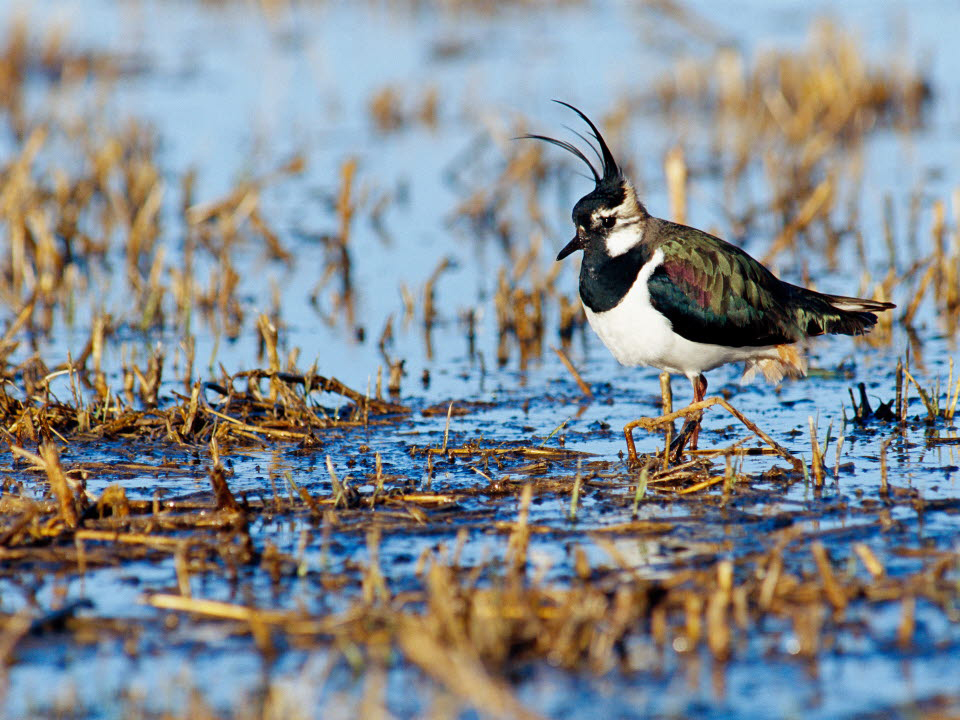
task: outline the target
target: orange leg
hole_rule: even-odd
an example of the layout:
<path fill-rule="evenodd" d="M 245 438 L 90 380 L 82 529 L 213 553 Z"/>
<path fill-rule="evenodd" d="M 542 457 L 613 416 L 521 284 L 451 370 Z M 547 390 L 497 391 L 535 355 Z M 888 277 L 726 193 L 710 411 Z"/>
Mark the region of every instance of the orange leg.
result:
<path fill-rule="evenodd" d="M 701 374 L 696 378 L 691 380 L 693 388 L 693 402 L 696 403 L 702 402 L 705 396 L 708 384 L 705 375 Z M 697 449 L 699 431 L 702 413 L 693 419 L 694 425 L 691 433 L 690 442 L 690 449 Z"/>
<path fill-rule="evenodd" d="M 634 427 L 652 428 L 654 423 L 662 422 L 665 417 L 685 417 L 685 421 L 680 431 L 670 444 L 669 452 L 674 461 L 678 461 L 689 441 L 691 450 L 696 450 L 702 414 L 702 410 L 698 408 L 695 412 L 687 413 L 683 410 L 653 419 L 642 418 L 627 424 L 624 430 L 630 464 L 635 464 L 639 462 L 632 433 Z M 693 391 L 693 402 L 690 407 L 696 406 L 701 408 L 709 405 L 704 400 L 708 384 L 705 375 L 701 374 L 691 380 Z M 726 401 L 714 399 L 721 403 Z"/>

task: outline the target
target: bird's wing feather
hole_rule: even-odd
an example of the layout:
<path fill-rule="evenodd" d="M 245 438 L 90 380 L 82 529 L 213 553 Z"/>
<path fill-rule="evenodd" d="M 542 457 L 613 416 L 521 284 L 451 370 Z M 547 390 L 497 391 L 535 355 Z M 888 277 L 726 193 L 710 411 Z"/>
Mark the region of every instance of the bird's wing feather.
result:
<path fill-rule="evenodd" d="M 674 331 L 688 340 L 730 346 L 766 346 L 794 342 L 807 334 L 791 302 L 794 287 L 779 280 L 761 264 L 739 248 L 702 231 L 670 223 L 664 223 L 660 229 L 658 247 L 664 254 L 664 260 L 650 277 L 649 288 L 651 304 L 671 321 Z"/>

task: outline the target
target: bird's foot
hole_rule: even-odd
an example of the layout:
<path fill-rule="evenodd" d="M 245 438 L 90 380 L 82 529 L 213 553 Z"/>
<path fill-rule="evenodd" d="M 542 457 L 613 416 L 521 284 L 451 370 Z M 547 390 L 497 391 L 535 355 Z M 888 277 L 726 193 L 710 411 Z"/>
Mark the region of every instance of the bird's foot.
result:
<path fill-rule="evenodd" d="M 673 462 L 679 462 L 685 448 L 689 442 L 690 448 L 696 450 L 700 426 L 700 414 L 691 419 L 686 419 L 680 431 L 670 444 L 669 450 L 669 454 Z"/>
<path fill-rule="evenodd" d="M 639 467 L 646 462 L 637 453 L 633 436 L 633 428 L 640 427 L 651 430 L 669 421 L 671 429 L 667 437 L 672 439 L 669 443 L 664 462 L 667 458 L 676 463 L 689 443 L 690 449 L 696 449 L 698 438 L 702 413 L 697 411 L 692 417 L 686 419 L 679 433 L 674 435 L 672 431 L 673 423 L 681 413 L 675 413 L 669 416 L 663 416 L 656 418 L 640 418 L 629 423 L 623 428 L 627 447 L 627 462 L 630 467 Z"/>

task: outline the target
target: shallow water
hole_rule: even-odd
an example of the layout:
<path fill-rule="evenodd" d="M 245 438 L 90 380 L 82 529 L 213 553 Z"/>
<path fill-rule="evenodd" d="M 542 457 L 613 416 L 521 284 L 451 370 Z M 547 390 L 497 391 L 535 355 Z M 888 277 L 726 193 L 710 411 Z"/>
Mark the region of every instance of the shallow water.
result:
<path fill-rule="evenodd" d="M 874 279 L 889 267 L 883 235 L 883 197 L 894 197 L 899 272 L 929 250 L 931 205 L 958 187 L 960 94 L 953 77 L 960 53 L 946 30 L 959 13 L 934 2 L 876 8 L 876 4 L 743 3 L 721 10 L 709 3 L 688 4 L 710 30 L 707 39 L 649 7 L 621 3 L 447 11 L 359 3 L 301 4 L 268 18 L 243 2 L 37 2 L 27 10 L 36 30 L 66 21 L 71 44 L 124 57 L 136 71 L 121 76 L 107 96 L 109 118 L 132 118 L 156 128 L 167 191 L 164 213 L 174 218 L 182 173 L 196 168 L 198 201 L 218 199 L 241 177 L 267 172 L 302 153 L 307 170 L 266 185 L 263 212 L 295 259 L 287 266 L 248 242 L 236 258 L 246 319 L 237 341 L 223 340 L 199 318 L 195 321 L 197 372 L 206 377 L 258 365 L 256 315 L 280 300 L 281 353 L 300 348 L 300 363 L 361 390 L 371 385 L 384 361 L 376 341 L 391 316 L 394 334 L 388 353 L 407 362 L 400 399 L 413 411 L 382 426 L 324 434 L 320 450 L 283 445 L 228 455 L 230 489 L 268 504 L 287 494 L 285 474 L 314 495 L 330 495 L 327 454 L 341 477 L 363 478 L 374 473 L 374 452 L 408 488 L 460 495 L 456 507 L 429 512 L 431 522 L 383 534 L 379 558 L 393 592 L 419 587 L 416 565 L 422 553 L 467 533 L 460 561 L 465 568 L 505 554 L 509 538 L 495 523 L 516 520 L 519 488 L 527 478 L 547 476 L 573 483 L 577 457 L 532 466 L 528 458 L 435 460 L 433 471 L 410 449 L 442 445 L 446 416 L 422 411 L 454 399 L 478 403 L 451 421 L 448 443 L 543 445 L 591 453 L 579 459 L 584 488 L 574 523 L 567 492 L 537 494 L 530 509 L 532 562 L 549 582 L 570 583 L 575 543 L 595 565 L 617 566 L 594 531 L 632 520 L 633 488 L 620 457 L 625 422 L 660 413 L 657 371 L 620 368 L 591 333 L 576 331 L 568 352 L 595 394 L 588 402 L 548 345 L 559 345 L 557 302 L 547 301 L 544 352 L 522 368 L 515 346 L 505 366 L 498 368 L 494 297 L 499 269 L 539 242 L 536 272 L 545 275 L 570 233 L 569 208 L 590 185 L 572 170 L 541 194 L 546 230 L 516 211 L 510 249 L 454 216 L 465 196 L 494 182 L 513 136 L 524 131 L 558 134 L 573 119 L 548 99 L 563 97 L 598 117 L 623 96 L 639 97 L 683 57 L 710 57 L 711 35 L 752 55 L 774 47 L 802 46 L 814 20 L 829 7 L 839 26 L 855 30 L 873 60 L 905 57 L 928 73 L 936 94 L 923 129 L 909 133 L 879 129 L 860 149 L 865 170 L 859 221 Z M 849 558 L 853 543 L 867 542 L 893 577 L 917 572 L 928 560 L 898 549 L 956 552 L 960 445 L 929 445 L 927 428 L 917 420 L 888 448 L 888 482 L 902 491 L 878 517 L 881 446 L 893 429 L 881 423 L 854 427 L 848 389 L 863 381 L 873 406 L 894 398 L 894 368 L 912 341 L 897 325 L 891 343 L 877 347 L 849 338 L 825 338 L 809 348 L 811 378 L 779 386 L 740 385 L 738 367 L 712 371 L 710 385 L 797 455 L 810 458 L 809 419 L 846 436 L 836 475 L 832 443 L 824 488 L 759 476 L 777 460 L 746 457 L 741 469 L 755 479 L 731 498 L 651 494 L 639 506 L 638 519 L 670 523 L 665 533 L 609 538 L 632 572 L 652 578 L 769 549 L 774 532 L 790 526 L 822 538 L 834 558 Z M 53 575 L 40 566 L 0 580 L 0 610 L 49 609 L 71 599 L 90 598 L 95 606 L 82 615 L 143 623 L 134 655 L 113 638 L 84 645 L 56 632 L 25 641 L 7 675 L 6 716 L 55 715 L 58 707 L 73 707 L 80 717 L 114 717 L 140 702 L 151 711 L 185 712 L 191 687 L 220 713 L 237 712 L 239 699 L 276 687 L 306 716 L 354 716 L 365 685 L 340 664 L 327 674 L 328 649 L 287 647 L 269 664 L 248 638 L 229 637 L 215 625 L 185 620 L 168 629 L 169 616 L 139 602 L 143 594 L 176 589 L 174 559 L 164 557 Z M 952 671 L 960 650 L 956 618 L 919 603 L 914 646 L 897 646 L 899 604 L 856 606 L 813 664 L 799 658 L 789 626 L 765 628 L 740 646 L 728 664 L 715 663 L 706 652 L 679 653 L 636 644 L 636 673 L 576 674 L 538 663 L 517 669 L 514 686 L 522 703 L 549 716 L 587 718 L 601 701 L 613 716 L 778 717 L 802 713 L 818 718 L 907 713 L 941 696 L 960 704 Z M 358 583 L 331 593 L 321 586 L 324 571 L 352 573 L 369 559 L 362 524 L 344 528 L 327 547 L 310 518 L 277 512 L 249 529 L 259 550 L 270 544 L 299 561 L 302 573 L 274 584 L 262 568 L 250 568 L 233 584 L 211 571 L 193 578 L 195 597 L 322 613 L 345 609 L 359 593 Z M 181 499 L 208 494 L 208 457 L 173 448 L 79 444 L 64 450 L 63 463 L 143 463 L 161 468 L 94 473 L 86 487 L 94 494 L 119 481 L 132 499 Z M 654 215 L 668 214 L 661 160 L 669 147 L 683 141 L 692 169 L 708 164 L 710 136 L 702 126 L 638 111 L 614 143 Z M 356 324 L 366 330 L 363 342 L 323 288 L 316 308 L 310 301 L 327 255 L 317 236 L 337 230 L 331 203 L 348 157 L 358 158 L 357 191 L 368 200 L 387 197 L 381 232 L 360 213 L 350 236 Z M 39 347 L 41 356 L 56 363 L 85 344 L 92 313 L 101 306 L 130 324 L 119 333 L 142 358 L 162 342 L 171 368 L 178 367 L 180 332 L 137 332 L 118 252 L 115 270 Z M 845 243 L 835 267 L 816 249 L 781 254 L 775 269 L 794 282 L 808 272 L 822 291 L 855 294 L 863 274 L 851 243 Z M 748 174 L 749 193 L 726 200 L 719 177 L 705 170 L 693 174 L 689 189 L 689 224 L 729 233 L 723 202 L 738 210 L 767 196 L 761 171 Z M 382 133 L 367 112 L 371 95 L 391 84 L 411 103 L 436 87 L 439 122 Z M 956 338 L 943 330 L 931 302 L 918 310 L 912 363 L 919 380 L 945 376 Z M 436 688 L 409 666 L 397 662 L 386 680 L 386 705 L 397 717 L 423 713 L 437 703 Z M 744 436 L 743 428 L 717 407 L 705 417 L 702 443 L 720 447 Z M 436 282 L 437 321 L 425 338 L 421 297 L 426 281 L 444 256 L 453 264 Z M 922 191 L 917 250 L 905 246 L 910 191 Z M 741 240 L 747 250 L 762 256 L 774 230 L 768 217 Z M 120 386 L 120 344 L 112 342 L 104 354 L 108 382 Z M 58 112 L 70 116 L 92 100 L 82 89 L 59 99 Z M 813 571 L 808 548 L 791 546 L 785 558 L 795 569 Z M 562 293 L 576 292 L 576 262 L 567 261 L 556 284 Z M 173 232 L 163 241 L 173 267 L 184 247 Z M 652 453 L 664 439 L 637 431 L 638 449 Z M 405 318 L 401 285 L 417 298 L 415 318 Z M 478 318 L 474 343 L 461 316 L 472 307 Z M 690 392 L 684 380 L 674 382 L 675 405 L 685 404 Z M 160 396 L 185 391 L 172 370 Z M 913 392 L 909 415 L 921 419 L 926 411 Z M 941 421 L 933 435 L 957 433 Z"/>

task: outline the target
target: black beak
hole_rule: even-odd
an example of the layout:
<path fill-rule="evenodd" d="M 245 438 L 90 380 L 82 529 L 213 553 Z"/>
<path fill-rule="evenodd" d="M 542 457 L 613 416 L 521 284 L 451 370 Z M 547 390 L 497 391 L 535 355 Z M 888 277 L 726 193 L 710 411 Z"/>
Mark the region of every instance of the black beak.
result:
<path fill-rule="evenodd" d="M 556 259 L 558 261 L 562 260 L 577 250 L 582 250 L 585 246 L 585 241 L 579 232 L 578 232 L 576 236 L 559 252 Z"/>

